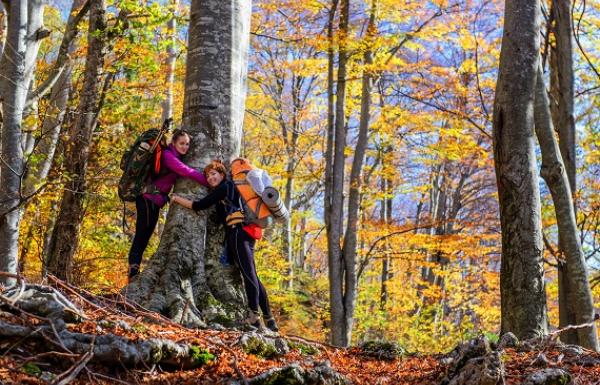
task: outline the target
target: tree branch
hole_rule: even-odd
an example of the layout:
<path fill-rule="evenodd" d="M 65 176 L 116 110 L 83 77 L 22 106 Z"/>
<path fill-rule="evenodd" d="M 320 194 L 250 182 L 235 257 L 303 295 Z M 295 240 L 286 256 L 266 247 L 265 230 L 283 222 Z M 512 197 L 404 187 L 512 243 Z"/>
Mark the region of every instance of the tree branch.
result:
<path fill-rule="evenodd" d="M 71 44 L 76 37 L 78 32 L 78 28 L 79 24 L 89 10 L 90 4 L 89 0 L 83 4 L 83 5 L 77 14 L 70 16 L 63 37 L 55 63 L 47 79 L 35 90 L 28 95 L 26 106 L 28 107 L 48 93 L 56 82 L 64 70 L 70 59 L 69 53 Z"/>

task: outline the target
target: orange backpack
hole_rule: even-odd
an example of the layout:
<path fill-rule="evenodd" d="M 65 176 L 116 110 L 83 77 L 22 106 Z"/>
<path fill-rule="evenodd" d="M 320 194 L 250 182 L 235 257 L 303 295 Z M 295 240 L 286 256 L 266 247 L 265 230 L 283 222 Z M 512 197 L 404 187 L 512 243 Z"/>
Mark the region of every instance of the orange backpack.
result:
<path fill-rule="evenodd" d="M 254 190 L 246 177 L 248 173 L 255 168 L 247 159 L 241 158 L 237 158 L 232 161 L 230 167 L 232 180 L 238 191 L 242 199 L 244 214 L 247 223 L 254 223 L 262 228 L 266 228 L 272 223 L 273 215 L 261 198 Z"/>

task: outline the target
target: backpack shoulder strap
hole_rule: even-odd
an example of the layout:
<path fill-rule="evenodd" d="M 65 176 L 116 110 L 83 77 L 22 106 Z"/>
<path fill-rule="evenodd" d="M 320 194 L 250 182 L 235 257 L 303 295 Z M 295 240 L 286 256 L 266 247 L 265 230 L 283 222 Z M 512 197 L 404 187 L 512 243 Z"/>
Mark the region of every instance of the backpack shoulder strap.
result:
<path fill-rule="evenodd" d="M 230 208 L 233 206 L 234 196 L 235 194 L 234 190 L 235 186 L 231 186 L 230 183 L 226 182 L 226 195 L 225 199 L 222 200 L 222 202 L 226 207 Z"/>

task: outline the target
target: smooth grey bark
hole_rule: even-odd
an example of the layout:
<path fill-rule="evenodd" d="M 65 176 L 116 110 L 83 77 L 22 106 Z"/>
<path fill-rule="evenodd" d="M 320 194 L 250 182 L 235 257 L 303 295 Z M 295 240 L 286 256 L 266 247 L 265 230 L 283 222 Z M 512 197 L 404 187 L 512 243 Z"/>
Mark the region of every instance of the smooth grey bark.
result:
<path fill-rule="evenodd" d="M 34 117 L 30 122 L 22 127 L 22 146 L 24 158 L 27 160 L 33 151 L 35 146 L 35 134 L 38 128 L 38 122 L 39 106 L 37 102 L 32 104 L 26 105 L 25 109 L 23 113 L 23 120 L 29 120 L 28 117 Z M 35 82 L 35 73 L 30 81 L 29 88 L 30 90 Z M 23 195 L 27 195 L 24 191 Z M 25 165 L 26 170 L 28 165 Z"/>
<path fill-rule="evenodd" d="M 535 107 L 535 128 L 537 137 L 540 144 L 542 159 L 541 174 L 549 188 L 553 199 L 559 232 L 559 239 L 560 249 L 564 254 L 566 263 L 563 264 L 563 278 L 568 280 L 569 294 L 564 304 L 567 308 L 563 310 L 575 316 L 574 324 L 593 323 L 594 317 L 594 308 L 592 295 L 588 280 L 588 274 L 583 249 L 579 238 L 571 192 L 567 174 L 562 159 L 558 143 L 554 135 L 554 128 L 552 122 L 548 97 L 544 83 L 541 65 L 538 70 L 537 77 Z M 598 351 L 597 331 L 595 326 L 588 328 L 576 329 L 575 342 L 589 349 Z"/>
<path fill-rule="evenodd" d="M 165 65 L 166 71 L 165 77 L 166 89 L 165 98 L 162 104 L 162 119 L 163 121 L 169 118 L 173 117 L 173 88 L 175 77 L 175 70 L 177 55 L 176 45 L 177 43 L 177 35 L 176 14 L 179 3 L 179 0 L 170 0 L 170 6 L 173 11 L 173 17 L 167 22 L 167 39 L 169 44 L 167 47 L 167 57 Z"/>
<path fill-rule="evenodd" d="M 349 0 L 341 0 L 340 5 L 339 31 L 340 35 L 335 111 L 334 139 L 332 143 L 333 147 L 333 159 L 331 173 L 330 202 L 329 222 L 327 228 L 328 259 L 331 324 L 331 343 L 338 346 L 348 346 L 350 342 L 350 331 L 346 329 L 347 323 L 347 314 L 345 308 L 345 294 L 344 281 L 345 277 L 343 256 L 340 245 L 343 235 L 344 172 L 345 160 L 344 150 L 346 142 L 345 102 L 347 63 L 349 54 L 346 49 L 349 14 Z"/>
<path fill-rule="evenodd" d="M 328 48 L 327 51 L 328 62 L 327 71 L 327 127 L 325 148 L 324 193 L 324 221 L 328 229 L 330 227 L 331 209 L 331 200 L 333 181 L 332 182 L 333 172 L 333 156 L 335 132 L 335 105 L 334 82 L 335 57 L 334 46 L 334 25 L 335 15 L 337 10 L 338 0 L 332 0 L 331 8 L 329 11 L 327 29 Z"/>
<path fill-rule="evenodd" d="M 191 167 L 202 168 L 211 160 L 217 158 L 228 160 L 238 155 L 240 146 L 246 90 L 246 78 L 251 4 L 250 0 L 237 0 L 226 3 L 215 0 L 208 1 L 194 0 L 191 7 L 183 119 L 183 125 L 192 136 L 192 146 L 185 160 Z M 158 250 L 146 267 L 124 290 L 129 298 L 152 310 L 160 312 L 177 322 L 190 326 L 200 327 L 212 322 L 227 324 L 239 317 L 245 310 L 245 302 L 239 270 L 233 266 L 225 267 L 218 261 L 223 248 L 223 229 L 208 212 L 197 213 L 178 206 L 171 206 L 169 212 Z M 205 190 L 186 180 L 181 180 L 176 184 L 175 191 L 183 196 L 196 199 L 204 195 Z"/>
<path fill-rule="evenodd" d="M 575 153 L 576 141 L 576 136 L 574 112 L 574 87 L 573 42 L 573 27 L 571 11 L 572 0 L 553 0 L 553 9 L 555 23 L 554 34 L 556 42 L 556 47 L 553 51 L 552 87 L 555 100 L 553 104 L 556 109 L 554 116 L 554 126 L 558 133 L 560 150 L 572 193 L 576 192 L 576 157 Z"/>
<path fill-rule="evenodd" d="M 26 195 L 33 193 L 39 184 L 43 184 L 47 177 L 52 165 L 71 89 L 72 62 L 68 60 L 59 66 L 63 68 L 52 88 L 50 98 L 42 125 L 41 131 L 38 135 L 38 142 L 33 151 L 35 161 L 28 160 L 26 175 L 24 182 L 24 190 Z M 59 51 L 59 56 L 71 55 L 75 50 L 74 42 L 78 31 L 77 27 L 84 15 L 89 9 L 89 2 L 85 0 L 74 0 L 72 6 Z M 33 104 L 38 104 L 34 99 Z"/>
<path fill-rule="evenodd" d="M 343 241 L 343 249 L 342 254 L 343 258 L 344 284 L 343 292 L 344 304 L 344 325 L 343 329 L 345 333 L 344 340 L 345 346 L 349 345 L 351 341 L 354 317 L 354 311 L 356 306 L 357 282 L 357 268 L 356 270 L 358 228 L 362 179 L 361 177 L 368 140 L 370 118 L 371 92 L 373 84 L 373 75 L 369 67 L 373 63 L 372 46 L 375 33 L 375 16 L 377 8 L 377 0 L 372 0 L 370 15 L 366 35 L 366 51 L 364 55 L 364 62 L 367 68 L 363 73 L 361 96 L 361 107 L 359 123 L 359 130 L 350 175 L 349 197 L 347 205 L 348 216 Z M 342 14 L 350 10 L 343 8 Z M 344 111 L 337 110 L 337 114 Z M 347 8 L 349 5 L 344 4 Z"/>
<path fill-rule="evenodd" d="M 2 103 L 0 151 L 0 271 L 15 273 L 17 268 L 19 227 L 21 215 L 18 207 L 22 200 L 21 183 L 24 167 L 23 151 L 21 146 L 22 138 L 22 122 L 28 88 L 36 61 L 39 40 L 47 35 L 36 33 L 43 30 L 42 18 L 44 5 L 40 0 L 21 1 L 13 0 L 5 3 L 9 10 L 8 15 L 5 48 L 0 63 L 0 103 Z M 13 284 L 15 279 L 1 277 L 0 283 Z"/>
<path fill-rule="evenodd" d="M 103 68 L 106 43 L 106 35 L 105 4 L 104 0 L 90 0 L 90 18 L 88 34 L 88 45 L 82 90 L 80 94 L 80 99 L 75 118 L 68 130 L 68 139 L 65 143 L 65 173 L 71 177 L 65 185 L 59 211 L 50 241 L 48 252 L 48 272 L 63 280 L 68 281 L 72 280 L 72 271 L 73 259 L 79 243 L 80 229 L 84 213 L 84 203 L 86 199 L 87 189 L 86 177 L 93 132 L 99 109 L 101 79 L 103 75 Z"/>
<path fill-rule="evenodd" d="M 571 204 L 573 205 L 575 218 L 576 214 L 575 192 L 577 188 L 576 183 L 576 135 L 574 113 L 574 83 L 573 60 L 573 27 L 571 13 L 571 0 L 552 1 L 552 11 L 555 22 L 553 30 L 555 45 L 551 52 L 551 88 L 554 101 L 550 107 L 554 127 L 558 133 L 560 154 L 563 161 L 572 197 Z M 570 275 L 568 263 L 559 262 L 558 267 L 559 308 L 559 327 L 563 328 L 577 323 L 577 316 L 576 311 L 569 302 L 569 298 L 573 297 L 577 289 L 572 287 L 573 279 L 579 279 Z M 582 344 L 575 329 L 561 334 L 561 340 L 570 344 Z M 566 254 L 570 252 L 562 249 L 563 245 L 559 243 L 559 249 Z"/>
<path fill-rule="evenodd" d="M 506 0 L 504 28 L 493 116 L 493 138 L 496 179 L 498 188 L 502 234 L 501 287 L 501 334 L 512 332 L 521 339 L 546 334 L 547 330 L 545 287 L 542 255 L 541 206 L 535 154 L 534 119 L 534 102 L 536 75 L 539 61 L 540 36 L 540 2 L 536 0 Z"/>

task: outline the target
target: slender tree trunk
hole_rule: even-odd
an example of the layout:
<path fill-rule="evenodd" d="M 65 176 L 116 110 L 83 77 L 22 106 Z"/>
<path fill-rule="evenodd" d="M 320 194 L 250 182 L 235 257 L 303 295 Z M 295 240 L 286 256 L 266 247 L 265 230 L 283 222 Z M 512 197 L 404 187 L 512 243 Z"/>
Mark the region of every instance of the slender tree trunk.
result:
<path fill-rule="evenodd" d="M 335 105 L 334 82 L 335 57 L 334 46 L 334 23 L 338 0 L 332 0 L 332 5 L 329 14 L 327 30 L 328 44 L 328 59 L 327 82 L 327 130 L 325 148 L 325 181 L 324 185 L 325 189 L 324 196 L 324 219 L 327 229 L 330 229 L 331 207 L 331 201 L 333 182 L 333 156 L 335 133 L 334 124 L 335 126 Z"/>
<path fill-rule="evenodd" d="M 298 253 L 296 256 L 296 267 L 302 271 L 306 271 L 307 242 L 306 230 L 307 220 L 304 216 L 300 218 L 299 231 L 300 236 L 297 238 L 299 242 L 298 249 Z"/>
<path fill-rule="evenodd" d="M 251 4 L 250 0 L 235 0 L 228 3 L 215 0 L 193 0 L 191 7 L 183 120 L 183 124 L 192 137 L 192 147 L 184 160 L 193 167 L 200 168 L 216 158 L 227 160 L 238 155 L 240 147 L 246 89 L 246 78 Z M 151 258 L 147 266 L 125 290 L 128 297 L 150 309 L 163 313 L 175 321 L 191 326 L 201 326 L 211 322 L 226 324 L 239 317 L 245 310 L 245 302 L 238 269 L 221 265 L 219 259 L 223 246 L 223 228 L 216 222 L 213 214 L 203 212 L 198 214 L 178 206 L 172 206 L 169 212 L 158 250 Z M 188 180 L 179 180 L 175 188 L 176 193 L 192 198 L 199 198 L 200 187 Z"/>
<path fill-rule="evenodd" d="M 574 208 L 575 218 L 576 214 L 575 194 L 577 189 L 576 182 L 576 160 L 575 156 L 576 136 L 574 113 L 574 84 L 573 61 L 573 27 L 571 13 L 571 0 L 553 1 L 552 7 L 553 17 L 555 21 L 554 27 L 555 47 L 551 53 L 551 88 L 555 103 L 552 103 L 551 108 L 554 126 L 558 133 L 560 153 L 563 161 L 572 197 L 571 203 Z M 571 284 L 573 279 L 578 279 L 570 276 L 568 262 L 558 264 L 559 302 L 559 327 L 563 328 L 577 323 L 577 316 L 569 301 L 577 290 Z M 576 344 L 581 344 L 585 342 L 579 340 L 577 331 L 571 330 L 561 334 L 561 338 L 565 343 Z M 559 249 L 566 255 L 567 251 L 559 243 Z"/>
<path fill-rule="evenodd" d="M 331 324 L 331 341 L 333 345 L 344 346 L 349 345 L 346 315 L 344 289 L 344 264 L 342 252 L 340 245 L 343 235 L 343 201 L 345 157 L 344 150 L 346 142 L 345 102 L 346 82 L 346 67 L 348 56 L 346 47 L 347 39 L 349 12 L 349 0 L 341 0 L 341 6 L 339 28 L 340 39 L 335 110 L 335 125 L 334 130 L 331 199 L 330 223 L 327 230 L 328 248 Z"/>
<path fill-rule="evenodd" d="M 104 0 L 90 0 L 90 19 L 88 37 L 88 49 L 85 66 L 83 86 L 75 119 L 68 132 L 69 139 L 65 145 L 65 172 L 71 177 L 66 184 L 57 218 L 50 241 L 48 257 L 48 272 L 64 280 L 71 280 L 73 261 L 79 243 L 80 229 L 84 213 L 84 205 L 87 193 L 86 176 L 91 144 L 93 129 L 95 125 L 99 107 L 99 97 L 106 42 L 105 32 L 106 28 Z"/>
<path fill-rule="evenodd" d="M 566 262 L 563 266 L 563 278 L 568 278 L 569 295 L 566 299 L 567 313 L 575 315 L 574 324 L 588 323 L 594 321 L 594 307 L 583 250 L 579 239 L 575 216 L 574 207 L 572 203 L 570 187 L 557 140 L 554 136 L 554 130 L 551 118 L 549 102 L 540 65 L 537 76 L 535 108 L 535 127 L 541 150 L 542 162 L 541 174 L 549 188 L 553 199 L 558 226 L 560 247 L 565 256 Z M 576 329 L 576 342 L 584 347 L 597 351 L 598 347 L 597 331 L 594 323 L 593 327 Z"/>
<path fill-rule="evenodd" d="M 42 19 L 44 5 L 40 0 L 22 1 L 13 0 L 5 3 L 9 8 L 6 33 L 6 45 L 12 48 L 4 50 L 0 62 L 0 103 L 2 103 L 0 153 L 2 160 L 0 164 L 0 251 L 0 271 L 15 273 L 17 269 L 19 228 L 21 216 L 19 207 L 22 198 L 21 189 L 21 181 L 24 169 L 24 159 L 21 145 L 22 137 L 22 122 L 28 88 L 35 65 L 40 39 L 48 35 L 38 34 L 43 28 Z M 12 284 L 15 280 L 2 277 L 0 283 Z"/>
<path fill-rule="evenodd" d="M 47 216 L 45 225 L 43 231 L 43 243 L 41 256 L 42 266 L 42 277 L 46 277 L 48 273 L 48 258 L 51 239 L 54 227 L 56 220 L 58 208 L 58 200 L 52 200 L 50 207 L 49 213 Z"/>
<path fill-rule="evenodd" d="M 297 153 L 297 146 L 299 137 L 300 123 L 298 115 L 301 109 L 300 100 L 300 96 L 302 81 L 303 77 L 292 76 L 292 127 L 291 138 L 288 138 L 285 122 L 282 122 L 284 140 L 288 157 L 286 167 L 286 183 L 285 188 L 284 203 L 286 207 L 291 208 L 293 204 L 292 198 L 294 189 L 294 175 Z M 288 266 L 286 285 L 289 290 L 293 289 L 294 275 L 294 260 L 293 245 L 292 216 L 288 215 L 283 230 L 283 247 Z"/>
<path fill-rule="evenodd" d="M 162 104 L 163 111 L 162 112 L 162 117 L 163 121 L 173 116 L 173 88 L 175 76 L 175 70 L 177 55 L 176 45 L 177 41 L 176 14 L 179 3 L 179 0 L 170 0 L 170 6 L 173 10 L 173 16 L 167 23 L 168 36 L 167 57 L 165 65 L 166 71 L 165 79 L 166 87 L 165 99 Z"/>
<path fill-rule="evenodd" d="M 545 286 L 542 255 L 541 216 L 541 205 L 536 163 L 533 113 L 536 76 L 539 59 L 540 37 L 540 2 L 536 0 L 507 0 L 498 79 L 494 106 L 493 129 L 495 167 L 499 198 L 502 236 L 501 287 L 501 332 L 513 332 L 521 339 L 547 333 Z"/>
<path fill-rule="evenodd" d="M 574 113 L 574 83 L 573 60 L 573 27 L 571 13 L 571 0 L 552 1 L 555 23 L 554 34 L 556 41 L 556 48 L 554 52 L 554 63 L 556 67 L 552 69 L 554 82 L 552 86 L 556 100 L 556 120 L 554 124 L 559 136 L 559 143 L 561 155 L 566 169 L 571 191 L 574 195 L 577 189 L 576 182 L 576 157 L 575 153 L 576 141 L 576 135 Z"/>
<path fill-rule="evenodd" d="M 386 240 L 382 264 L 380 298 L 380 309 L 384 310 L 389 297 L 388 282 L 391 277 L 391 259 L 388 253 L 389 249 L 389 246 Z M 380 220 L 385 229 L 389 229 L 391 213 L 391 199 L 387 197 L 382 197 L 380 204 Z M 390 180 L 384 175 L 381 179 L 381 190 L 387 195 L 389 191 Z M 385 161 L 382 161 L 382 169 L 384 169 Z"/>
<path fill-rule="evenodd" d="M 335 129 L 335 105 L 334 82 L 335 57 L 334 46 L 334 23 L 337 10 L 338 0 L 332 0 L 331 8 L 329 13 L 327 29 L 328 47 L 327 89 L 327 128 L 325 148 L 324 193 L 324 220 L 327 234 L 331 233 L 332 225 L 332 206 L 333 184 L 333 165 L 334 151 Z M 327 235 L 328 245 L 328 261 L 330 285 L 330 303 L 341 303 L 341 299 L 338 295 L 333 293 L 331 278 L 335 276 L 339 276 L 339 262 L 334 261 L 331 249 L 329 245 L 329 235 Z M 331 324 L 331 335 L 330 337 L 333 341 L 333 331 L 336 326 L 332 315 Z"/>
<path fill-rule="evenodd" d="M 357 280 L 356 264 L 357 250 L 357 236 L 360 206 L 360 191 L 362 179 L 361 175 L 368 139 L 371 100 L 372 78 L 370 66 L 373 62 L 371 47 L 375 33 L 375 17 L 377 2 L 374 0 L 372 3 L 366 39 L 367 43 L 367 50 L 364 56 L 364 60 L 367 70 L 363 71 L 361 98 L 361 107 L 358 136 L 350 176 L 350 184 L 348 202 L 348 216 L 346 230 L 344 236 L 342 254 L 343 258 L 344 284 L 344 327 L 343 346 L 348 346 L 351 341 L 356 302 Z M 344 4 L 343 15 L 347 17 L 349 2 Z M 343 115 L 343 106 L 335 113 Z M 347 32 L 347 26 L 342 26 L 340 30 Z M 343 162 L 343 144 L 341 158 Z"/>

